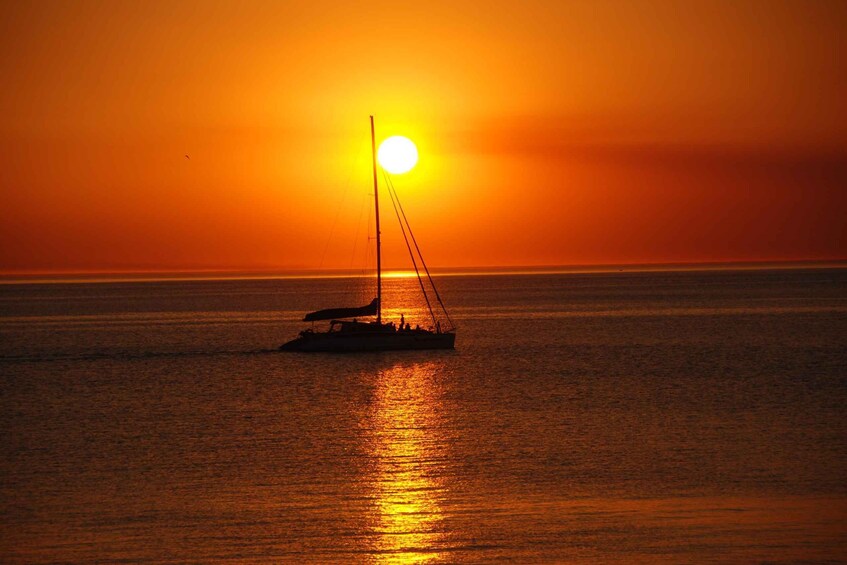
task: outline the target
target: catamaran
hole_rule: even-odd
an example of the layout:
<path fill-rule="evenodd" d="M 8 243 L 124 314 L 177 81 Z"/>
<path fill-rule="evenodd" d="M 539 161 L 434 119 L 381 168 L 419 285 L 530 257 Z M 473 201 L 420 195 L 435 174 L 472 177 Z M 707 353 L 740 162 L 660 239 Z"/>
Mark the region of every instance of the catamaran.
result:
<path fill-rule="evenodd" d="M 382 268 L 378 178 L 374 118 L 370 116 L 376 236 L 376 297 L 366 306 L 347 308 L 331 308 L 308 313 L 302 320 L 308 322 L 331 321 L 327 331 L 317 331 L 312 328 L 301 331 L 298 337 L 280 346 L 281 351 L 316 352 L 349 352 L 403 350 L 452 349 L 455 345 L 456 329 L 437 290 L 391 183 L 390 178 L 386 175 L 387 187 L 395 209 L 432 322 L 429 328 L 413 327 L 409 324 L 382 321 Z M 419 259 L 435 298 L 445 317 L 445 328 L 436 316 L 417 263 Z M 372 316 L 376 318 L 367 322 L 358 319 Z"/>

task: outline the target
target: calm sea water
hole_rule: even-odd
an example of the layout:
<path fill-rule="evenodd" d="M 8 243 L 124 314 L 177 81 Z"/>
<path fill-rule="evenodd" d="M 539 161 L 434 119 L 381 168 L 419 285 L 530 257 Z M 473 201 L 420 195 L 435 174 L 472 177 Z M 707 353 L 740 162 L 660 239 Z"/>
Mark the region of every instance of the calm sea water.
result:
<path fill-rule="evenodd" d="M 456 352 L 403 352 L 341 356 L 279 353 L 274 348 L 298 332 L 303 311 L 370 299 L 356 279 L 191 281 L 0 286 L 0 561 L 7 563 L 88 562 L 318 562 L 322 563 L 507 562 L 781 562 L 841 560 L 847 551 L 847 270 L 789 270 L 781 271 L 644 273 L 442 277 L 439 286 L 459 326 Z M 388 279 L 386 301 L 415 323 L 414 279 Z"/>

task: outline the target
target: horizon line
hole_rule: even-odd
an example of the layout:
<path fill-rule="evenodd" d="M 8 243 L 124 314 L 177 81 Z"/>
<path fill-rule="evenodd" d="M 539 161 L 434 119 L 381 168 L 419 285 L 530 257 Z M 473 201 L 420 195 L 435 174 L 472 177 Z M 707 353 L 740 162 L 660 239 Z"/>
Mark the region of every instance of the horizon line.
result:
<path fill-rule="evenodd" d="M 139 269 L 113 270 L 19 271 L 0 272 L 0 284 L 140 282 L 191 280 L 305 279 L 338 278 L 370 278 L 376 274 L 373 270 L 364 271 L 360 269 L 223 269 L 143 270 Z M 501 265 L 458 267 L 442 267 L 430 269 L 433 275 L 444 276 L 576 274 L 627 272 L 656 272 L 726 270 L 755 270 L 821 268 L 847 268 L 847 259 L 788 259 L 784 260 L 672 262 L 525 265 Z M 383 276 L 389 278 L 401 278 L 415 275 L 415 270 L 408 268 L 389 268 L 383 270 Z"/>

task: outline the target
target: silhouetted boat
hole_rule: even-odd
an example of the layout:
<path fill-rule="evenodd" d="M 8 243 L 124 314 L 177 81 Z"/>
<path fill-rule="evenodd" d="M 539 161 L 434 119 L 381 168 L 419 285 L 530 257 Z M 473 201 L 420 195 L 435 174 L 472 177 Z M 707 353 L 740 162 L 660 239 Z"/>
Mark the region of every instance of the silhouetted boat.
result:
<path fill-rule="evenodd" d="M 401 207 L 397 211 L 396 195 L 392 195 L 389 182 L 389 193 L 392 197 L 409 251 L 433 322 L 433 328 L 426 329 L 401 323 L 399 327 L 392 322 L 383 324 L 382 309 L 381 236 L 380 231 L 379 196 L 374 121 L 372 115 L 370 119 L 376 228 L 377 295 L 370 304 L 361 307 L 324 309 L 306 314 L 303 320 L 312 322 L 330 320 L 330 326 L 326 331 L 302 330 L 298 337 L 282 345 L 279 349 L 283 351 L 314 352 L 353 352 L 399 350 L 453 349 L 456 335 L 455 328 L 437 291 Z M 406 231 L 409 235 L 437 300 L 443 311 L 449 325 L 448 329 L 442 329 L 441 324 L 436 318 L 420 274 Z M 358 318 L 376 316 L 373 321 L 359 321 Z"/>

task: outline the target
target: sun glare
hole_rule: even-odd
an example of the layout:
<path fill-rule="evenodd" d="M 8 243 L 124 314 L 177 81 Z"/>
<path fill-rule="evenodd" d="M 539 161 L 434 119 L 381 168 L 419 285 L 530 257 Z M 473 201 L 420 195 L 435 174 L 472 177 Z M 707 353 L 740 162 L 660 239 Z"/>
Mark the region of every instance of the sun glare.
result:
<path fill-rule="evenodd" d="M 418 153 L 415 144 L 408 138 L 401 136 L 393 136 L 384 140 L 380 145 L 377 156 L 380 164 L 387 172 L 394 174 L 399 174 L 406 173 L 414 167 L 418 160 Z"/>

